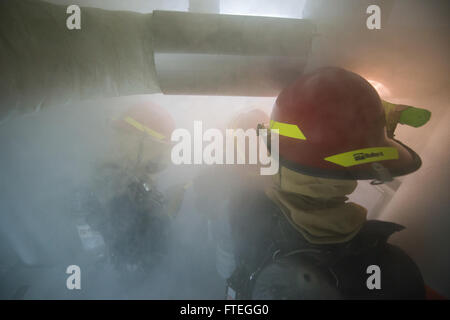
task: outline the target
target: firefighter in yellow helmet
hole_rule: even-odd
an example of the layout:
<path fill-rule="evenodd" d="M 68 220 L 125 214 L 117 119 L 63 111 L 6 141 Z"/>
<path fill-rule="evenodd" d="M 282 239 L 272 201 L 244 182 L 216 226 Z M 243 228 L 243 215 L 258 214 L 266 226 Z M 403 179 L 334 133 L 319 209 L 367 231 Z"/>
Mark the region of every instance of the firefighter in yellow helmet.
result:
<path fill-rule="evenodd" d="M 270 129 L 278 129 L 280 170 L 273 178 L 273 183 L 265 189 L 264 194 L 248 191 L 242 200 L 233 205 L 231 221 L 235 243 L 237 268 L 229 279 L 227 293 L 229 298 L 247 299 L 421 299 L 425 297 L 425 287 L 420 271 L 413 261 L 400 249 L 387 242 L 390 235 L 404 228 L 398 224 L 366 219 L 366 209 L 356 203 L 348 202 L 347 196 L 355 190 L 358 180 L 369 179 L 374 183 L 390 181 L 394 177 L 411 173 L 419 169 L 421 162 L 420 158 L 413 150 L 394 138 L 392 132 L 386 130 L 386 108 L 374 88 L 364 79 L 356 74 L 340 68 L 328 67 L 304 75 L 280 93 L 274 106 L 270 121 Z"/>
<path fill-rule="evenodd" d="M 165 109 L 151 103 L 147 102 L 130 107 L 111 123 L 113 145 L 107 161 L 102 162 L 96 169 L 93 175 L 93 185 L 92 189 L 99 201 L 103 212 L 92 212 L 89 216 L 88 222 L 102 234 L 108 250 L 108 256 L 113 264 L 122 272 L 137 274 L 144 274 L 147 269 L 157 263 L 165 252 L 170 228 L 170 220 L 174 218 L 180 208 L 184 192 L 183 186 L 173 186 L 163 193 L 159 190 L 154 178 L 169 164 L 171 147 L 170 136 L 175 127 L 173 119 Z"/>

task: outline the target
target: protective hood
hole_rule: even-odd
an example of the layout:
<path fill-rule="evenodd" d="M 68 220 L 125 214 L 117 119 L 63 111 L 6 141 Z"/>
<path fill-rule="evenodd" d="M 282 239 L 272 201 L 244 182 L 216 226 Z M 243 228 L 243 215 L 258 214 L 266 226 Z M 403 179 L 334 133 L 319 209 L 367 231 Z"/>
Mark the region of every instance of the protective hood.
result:
<path fill-rule="evenodd" d="M 347 202 L 347 196 L 355 190 L 358 182 L 351 180 L 329 179 L 305 175 L 281 166 L 279 173 L 275 176 L 272 185 L 266 188 L 266 194 L 274 203 L 278 205 L 284 214 L 295 228 L 310 242 L 319 244 L 336 243 L 346 242 L 356 235 L 366 220 L 367 209 L 354 203 Z"/>

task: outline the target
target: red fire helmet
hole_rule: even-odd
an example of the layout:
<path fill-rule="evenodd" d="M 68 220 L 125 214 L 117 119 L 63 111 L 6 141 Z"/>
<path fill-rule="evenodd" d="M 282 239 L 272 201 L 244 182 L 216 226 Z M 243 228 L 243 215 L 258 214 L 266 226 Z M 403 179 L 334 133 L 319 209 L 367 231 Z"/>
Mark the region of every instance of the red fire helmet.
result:
<path fill-rule="evenodd" d="M 416 171 L 421 165 L 420 157 L 412 150 L 397 140 L 388 138 L 385 129 L 385 116 L 380 97 L 368 81 L 355 73 L 336 67 L 326 67 L 302 76 L 279 94 L 271 115 L 270 128 L 279 130 L 279 152 L 281 165 L 308 175 L 342 179 L 365 179 L 388 180 L 385 176 L 391 177 L 403 175 Z"/>

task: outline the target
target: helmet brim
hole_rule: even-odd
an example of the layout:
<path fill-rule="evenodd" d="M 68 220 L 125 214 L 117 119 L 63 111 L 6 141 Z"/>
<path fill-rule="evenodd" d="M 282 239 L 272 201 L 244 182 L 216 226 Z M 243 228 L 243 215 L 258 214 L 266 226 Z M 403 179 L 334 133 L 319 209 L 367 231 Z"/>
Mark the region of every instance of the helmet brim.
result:
<path fill-rule="evenodd" d="M 373 164 L 375 163 L 380 164 L 383 168 L 387 169 L 391 177 L 403 176 L 418 170 L 421 166 L 422 162 L 420 156 L 409 147 L 397 140 L 393 139 L 387 139 L 384 146 L 379 147 L 394 147 L 398 152 L 398 159 L 378 161 L 348 167 L 344 167 L 329 163 L 324 161 L 327 167 L 320 167 L 312 165 L 302 165 L 298 163 L 284 158 L 280 155 L 280 165 L 303 174 L 325 178 L 335 179 L 358 180 L 375 180 L 380 179 L 379 173 L 374 169 Z M 314 155 L 308 154 L 309 158 L 320 158 L 324 159 L 324 155 Z"/>

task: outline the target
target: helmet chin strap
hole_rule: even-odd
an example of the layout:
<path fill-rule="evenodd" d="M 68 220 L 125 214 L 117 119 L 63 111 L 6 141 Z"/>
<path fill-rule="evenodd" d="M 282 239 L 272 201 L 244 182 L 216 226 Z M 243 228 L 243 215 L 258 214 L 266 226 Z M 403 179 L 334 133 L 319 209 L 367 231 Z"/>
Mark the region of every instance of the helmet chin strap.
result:
<path fill-rule="evenodd" d="M 392 181 L 393 179 L 391 174 L 388 169 L 378 162 L 374 162 L 371 166 L 373 171 L 376 178 L 369 183 L 372 185 L 377 185 Z"/>
<path fill-rule="evenodd" d="M 271 131 L 270 127 L 265 124 L 261 123 L 258 123 L 257 125 L 256 132 L 259 137 L 260 132 L 261 128 L 263 130 L 267 130 L 266 132 L 267 138 L 264 140 L 266 144 L 266 147 L 269 153 L 271 153 Z"/>
<path fill-rule="evenodd" d="M 136 162 L 136 168 L 141 164 L 142 158 L 143 146 L 144 140 L 144 136 L 143 136 L 139 138 L 138 152 Z"/>
<path fill-rule="evenodd" d="M 144 136 L 140 137 L 139 136 L 138 148 L 136 156 L 135 161 L 130 161 L 133 162 L 130 167 L 127 168 L 127 174 L 130 175 L 134 183 L 140 183 L 140 177 L 138 177 L 138 169 L 140 165 L 142 160 L 143 146 Z"/>

